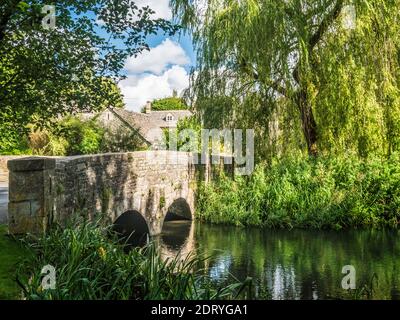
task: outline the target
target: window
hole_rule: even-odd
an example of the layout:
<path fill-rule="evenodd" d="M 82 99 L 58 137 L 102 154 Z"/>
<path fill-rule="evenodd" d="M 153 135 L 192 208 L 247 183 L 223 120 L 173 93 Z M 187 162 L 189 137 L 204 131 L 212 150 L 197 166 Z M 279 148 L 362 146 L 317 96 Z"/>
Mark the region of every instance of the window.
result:
<path fill-rule="evenodd" d="M 166 121 L 169 122 L 170 122 L 174 120 L 174 117 L 170 114 L 169 113 L 166 117 Z"/>

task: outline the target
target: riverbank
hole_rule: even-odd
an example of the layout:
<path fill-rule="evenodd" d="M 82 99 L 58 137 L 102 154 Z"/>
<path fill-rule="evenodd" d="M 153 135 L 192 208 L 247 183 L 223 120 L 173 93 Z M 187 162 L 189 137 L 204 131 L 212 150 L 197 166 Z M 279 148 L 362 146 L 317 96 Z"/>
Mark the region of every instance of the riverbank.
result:
<path fill-rule="evenodd" d="M 400 220 L 400 155 L 393 155 L 389 160 L 373 159 L 363 161 L 356 158 L 344 158 L 330 159 L 321 157 L 316 159 L 287 159 L 276 162 L 269 166 L 258 165 L 254 173 L 248 177 L 236 177 L 235 182 L 223 176 L 209 184 L 202 184 L 199 189 L 197 208 L 197 216 L 200 220 L 218 224 L 231 224 L 239 226 L 256 226 L 274 228 L 332 229 L 361 228 L 365 227 L 374 228 L 386 227 L 397 228 Z"/>

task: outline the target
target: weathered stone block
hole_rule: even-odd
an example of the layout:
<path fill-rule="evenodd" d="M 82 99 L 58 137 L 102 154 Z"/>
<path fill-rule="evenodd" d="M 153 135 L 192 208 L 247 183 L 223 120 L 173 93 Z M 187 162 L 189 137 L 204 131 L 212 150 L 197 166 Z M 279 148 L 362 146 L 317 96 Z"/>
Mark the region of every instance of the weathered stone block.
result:
<path fill-rule="evenodd" d="M 22 171 L 18 172 L 10 171 L 9 190 L 9 200 L 18 202 L 20 201 L 36 199 L 40 199 L 43 197 L 44 181 L 44 177 L 43 172 L 39 171 Z"/>
<path fill-rule="evenodd" d="M 56 158 L 29 157 L 25 158 L 8 161 L 8 168 L 9 170 L 14 172 L 29 171 L 41 171 L 50 169 L 54 169 L 56 164 Z"/>

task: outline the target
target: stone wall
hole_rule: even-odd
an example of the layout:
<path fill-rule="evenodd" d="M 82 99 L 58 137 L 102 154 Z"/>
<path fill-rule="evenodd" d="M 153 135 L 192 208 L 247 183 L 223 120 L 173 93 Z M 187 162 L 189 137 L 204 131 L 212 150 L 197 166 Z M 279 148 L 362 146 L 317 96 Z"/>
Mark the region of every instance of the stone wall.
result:
<path fill-rule="evenodd" d="M 136 209 L 145 218 L 151 235 L 159 234 L 167 212 L 169 208 L 179 201 L 184 201 L 190 209 L 188 218 L 192 218 L 195 208 L 195 194 L 197 182 L 201 180 L 209 180 L 213 175 L 213 168 L 225 169 L 228 173 L 233 173 L 233 165 L 225 165 L 211 166 L 207 164 L 196 164 L 197 154 L 163 151 L 149 151 L 142 152 L 107 154 L 57 158 L 51 157 L 33 158 L 10 161 L 8 165 L 10 172 L 9 229 L 11 233 L 43 232 L 51 222 L 63 223 L 73 216 L 80 215 L 91 218 L 100 213 L 105 214 L 112 223 L 125 212 Z"/>

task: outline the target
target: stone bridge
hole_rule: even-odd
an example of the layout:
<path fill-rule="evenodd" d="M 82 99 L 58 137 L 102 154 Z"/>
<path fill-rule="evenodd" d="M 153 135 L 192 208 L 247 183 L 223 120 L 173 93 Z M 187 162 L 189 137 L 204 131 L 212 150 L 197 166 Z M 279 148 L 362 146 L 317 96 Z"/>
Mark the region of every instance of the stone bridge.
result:
<path fill-rule="evenodd" d="M 64 224 L 71 217 L 80 215 L 93 220 L 100 213 L 105 215 L 111 223 L 115 223 L 123 229 L 140 228 L 141 223 L 151 235 L 156 235 L 161 232 L 164 220 L 175 217 L 191 220 L 194 216 L 196 187 L 199 181 L 209 181 L 218 169 L 233 175 L 234 171 L 231 157 L 222 157 L 218 165 L 211 165 L 210 158 L 200 162 L 200 155 L 191 153 L 164 151 L 144 151 L 138 152 L 65 157 L 30 157 L 8 161 L 9 177 L 9 197 L 8 212 L 9 232 L 13 234 L 44 232 L 52 223 Z"/>

